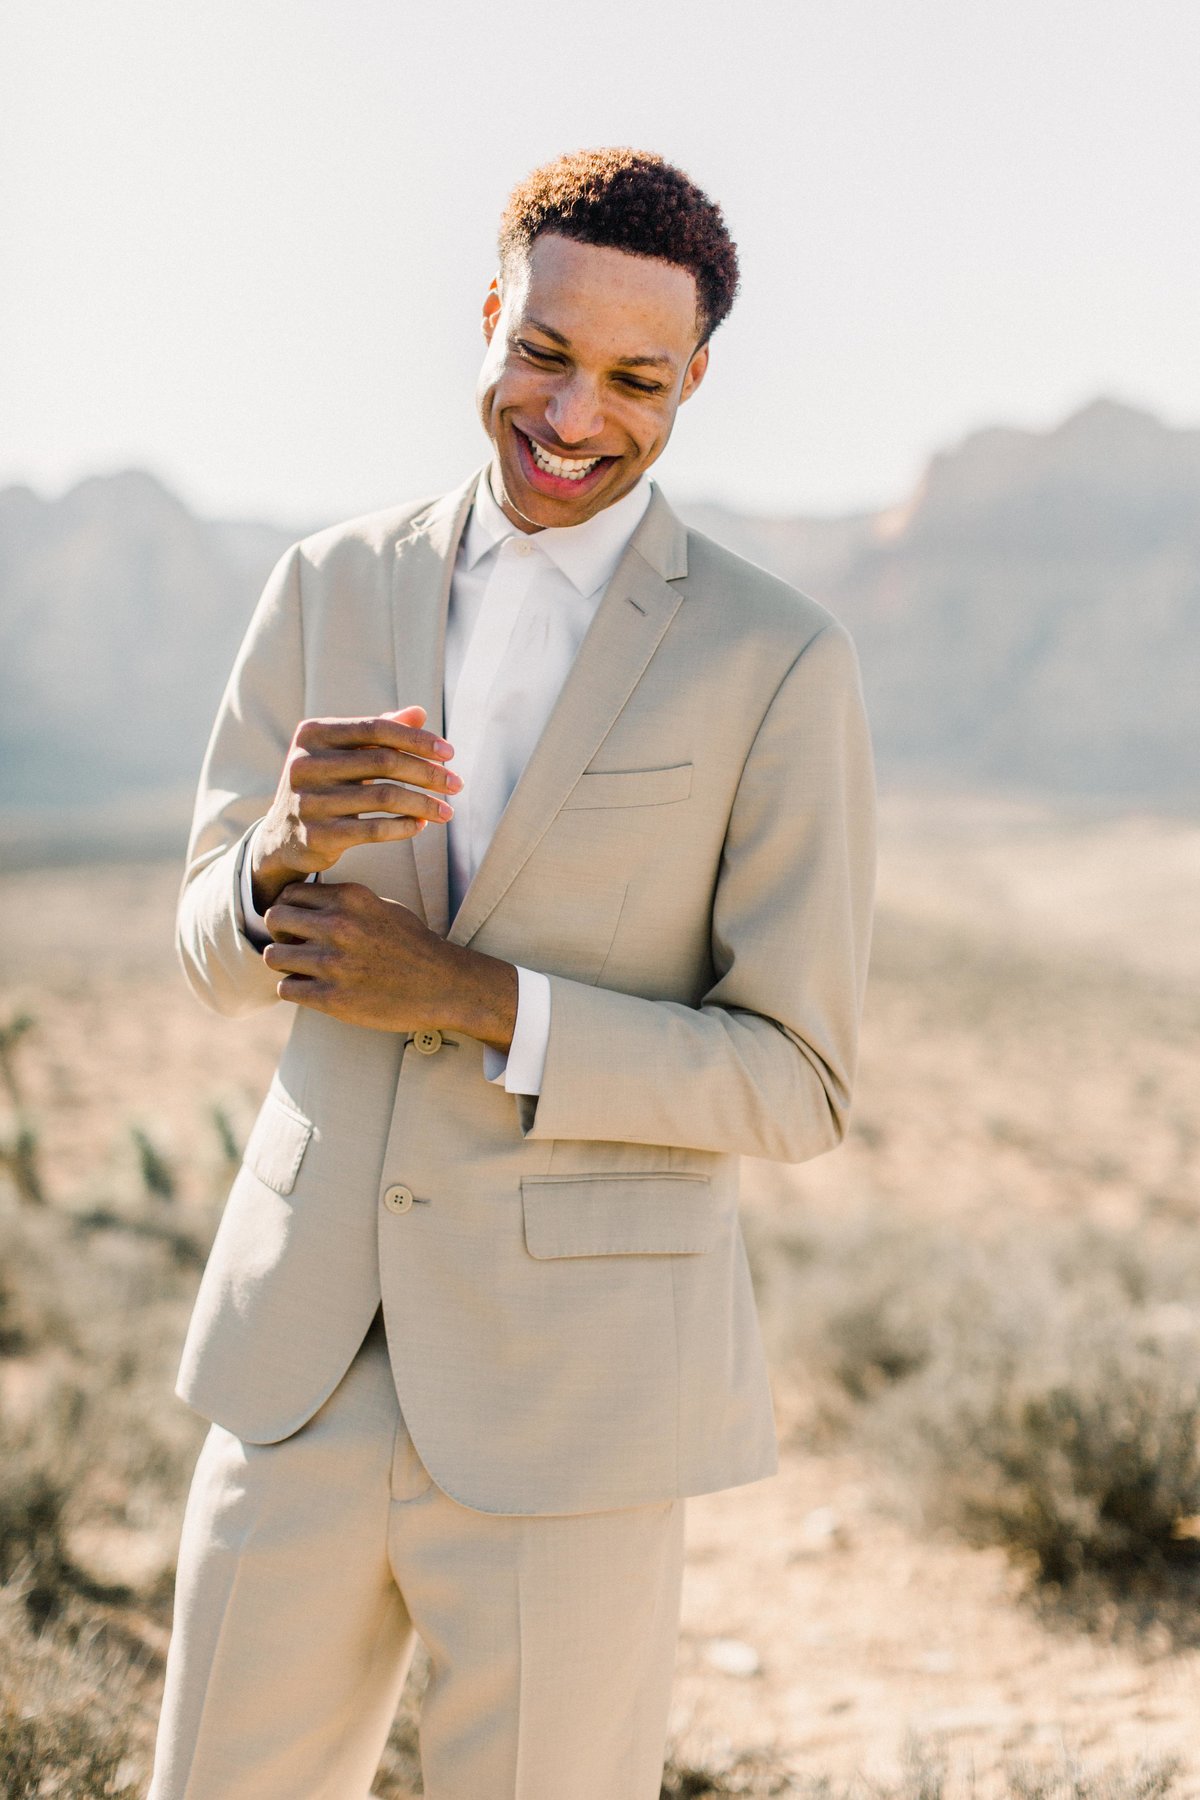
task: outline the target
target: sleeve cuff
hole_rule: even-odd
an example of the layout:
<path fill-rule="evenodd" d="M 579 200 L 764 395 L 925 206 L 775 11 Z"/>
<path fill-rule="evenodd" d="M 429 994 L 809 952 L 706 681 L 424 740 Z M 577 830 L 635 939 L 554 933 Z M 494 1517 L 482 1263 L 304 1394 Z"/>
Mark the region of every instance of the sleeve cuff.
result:
<path fill-rule="evenodd" d="M 244 842 L 239 871 L 239 885 L 244 935 L 260 950 L 271 940 L 263 917 L 255 908 L 253 899 L 251 866 L 252 862 L 251 849 L 257 833 L 257 826 Z"/>
<path fill-rule="evenodd" d="M 255 909 L 252 886 L 252 849 L 258 830 L 258 826 L 245 838 L 239 872 L 239 892 L 243 921 L 244 934 L 253 945 L 260 950 L 271 941 L 264 917 Z M 313 873 L 305 877 L 306 882 L 314 882 L 318 877 Z"/>
<path fill-rule="evenodd" d="M 517 1016 L 511 1045 L 506 1053 L 484 1046 L 484 1070 L 487 1080 L 494 1085 L 502 1085 L 507 1093 L 532 1096 L 540 1094 L 549 1038 L 551 1007 L 551 986 L 548 976 L 516 965 L 518 980 Z"/>

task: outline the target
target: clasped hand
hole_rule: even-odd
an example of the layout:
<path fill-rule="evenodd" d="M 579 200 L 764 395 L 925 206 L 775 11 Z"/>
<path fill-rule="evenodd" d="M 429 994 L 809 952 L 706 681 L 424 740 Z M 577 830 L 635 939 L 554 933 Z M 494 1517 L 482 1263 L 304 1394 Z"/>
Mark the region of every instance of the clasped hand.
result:
<path fill-rule="evenodd" d="M 517 978 L 513 965 L 440 939 L 407 907 L 355 882 L 310 884 L 297 877 L 329 869 L 350 845 L 408 838 L 431 822 L 446 823 L 451 807 L 427 793 L 456 793 L 464 784 L 443 765 L 454 754 L 450 745 L 423 729 L 424 709 L 412 706 L 396 714 L 361 720 L 305 720 L 297 729 L 273 804 L 255 837 L 251 888 L 273 941 L 263 949 L 264 963 L 279 976 L 278 997 L 363 1027 L 404 1033 L 432 1027 L 457 1029 L 501 1050 L 509 1047 L 516 1018 Z M 366 809 L 383 817 L 360 817 Z"/>
<path fill-rule="evenodd" d="M 422 728 L 426 716 L 423 708 L 416 706 L 376 717 L 305 719 L 296 729 L 272 804 L 254 838 L 252 881 L 255 904 L 262 912 L 295 877 L 327 871 L 350 846 L 409 839 L 431 822 L 444 825 L 452 816 L 452 806 L 440 795 L 460 792 L 463 780 L 445 766 L 454 753 L 450 744 Z"/>

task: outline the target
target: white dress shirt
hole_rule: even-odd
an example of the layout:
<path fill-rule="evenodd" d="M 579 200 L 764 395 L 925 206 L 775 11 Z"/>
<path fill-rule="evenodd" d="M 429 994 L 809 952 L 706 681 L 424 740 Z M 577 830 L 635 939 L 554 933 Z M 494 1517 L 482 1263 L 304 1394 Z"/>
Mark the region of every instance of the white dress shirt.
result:
<path fill-rule="evenodd" d="M 444 682 L 445 735 L 456 751 L 451 764 L 465 784 L 451 800 L 455 817 L 446 825 L 451 917 L 456 913 L 489 845 L 501 815 L 550 716 L 575 657 L 626 546 L 649 504 L 652 489 L 645 475 L 631 492 L 580 525 L 523 534 L 501 512 L 486 474 L 481 478 L 456 556 L 447 617 Z M 485 1048 L 485 1076 L 514 1094 L 539 1094 L 550 1027 L 550 984 L 546 975 L 518 966 L 518 1008 L 512 1043 L 506 1053 Z M 241 896 L 247 931 L 253 942 L 269 941 L 264 922 L 253 905 L 248 854 L 241 869 Z"/>

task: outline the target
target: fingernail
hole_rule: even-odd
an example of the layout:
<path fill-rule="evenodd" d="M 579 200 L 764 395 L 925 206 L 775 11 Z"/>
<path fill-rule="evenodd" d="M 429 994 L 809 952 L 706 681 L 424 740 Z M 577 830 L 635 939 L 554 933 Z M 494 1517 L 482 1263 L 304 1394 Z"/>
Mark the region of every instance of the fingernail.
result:
<path fill-rule="evenodd" d="M 450 771 L 446 775 L 447 791 L 455 793 L 460 792 L 464 785 L 463 780 L 456 772 Z"/>
<path fill-rule="evenodd" d="M 448 804 L 439 801 L 437 804 L 439 816 L 445 820 L 450 820 L 453 816 L 453 810 Z"/>
<path fill-rule="evenodd" d="M 447 758 L 452 757 L 454 753 L 453 748 L 447 741 L 441 738 L 434 739 L 434 748 L 440 755 Z"/>

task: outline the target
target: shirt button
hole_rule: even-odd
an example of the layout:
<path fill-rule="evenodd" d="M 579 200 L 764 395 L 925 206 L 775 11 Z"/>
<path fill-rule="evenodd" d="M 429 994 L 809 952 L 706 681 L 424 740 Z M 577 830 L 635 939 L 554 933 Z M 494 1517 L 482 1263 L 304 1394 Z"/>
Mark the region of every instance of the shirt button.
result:
<path fill-rule="evenodd" d="M 527 557 L 531 554 L 533 547 L 525 537 L 515 540 L 515 554 L 522 557 Z"/>
<path fill-rule="evenodd" d="M 416 1050 L 424 1055 L 433 1055 L 441 1048 L 443 1041 L 442 1035 L 438 1029 L 430 1029 L 413 1034 L 412 1042 Z"/>
<path fill-rule="evenodd" d="M 388 1187 L 384 1195 L 384 1205 L 391 1213 L 402 1214 L 410 1210 L 414 1202 L 413 1190 L 399 1183 Z"/>

